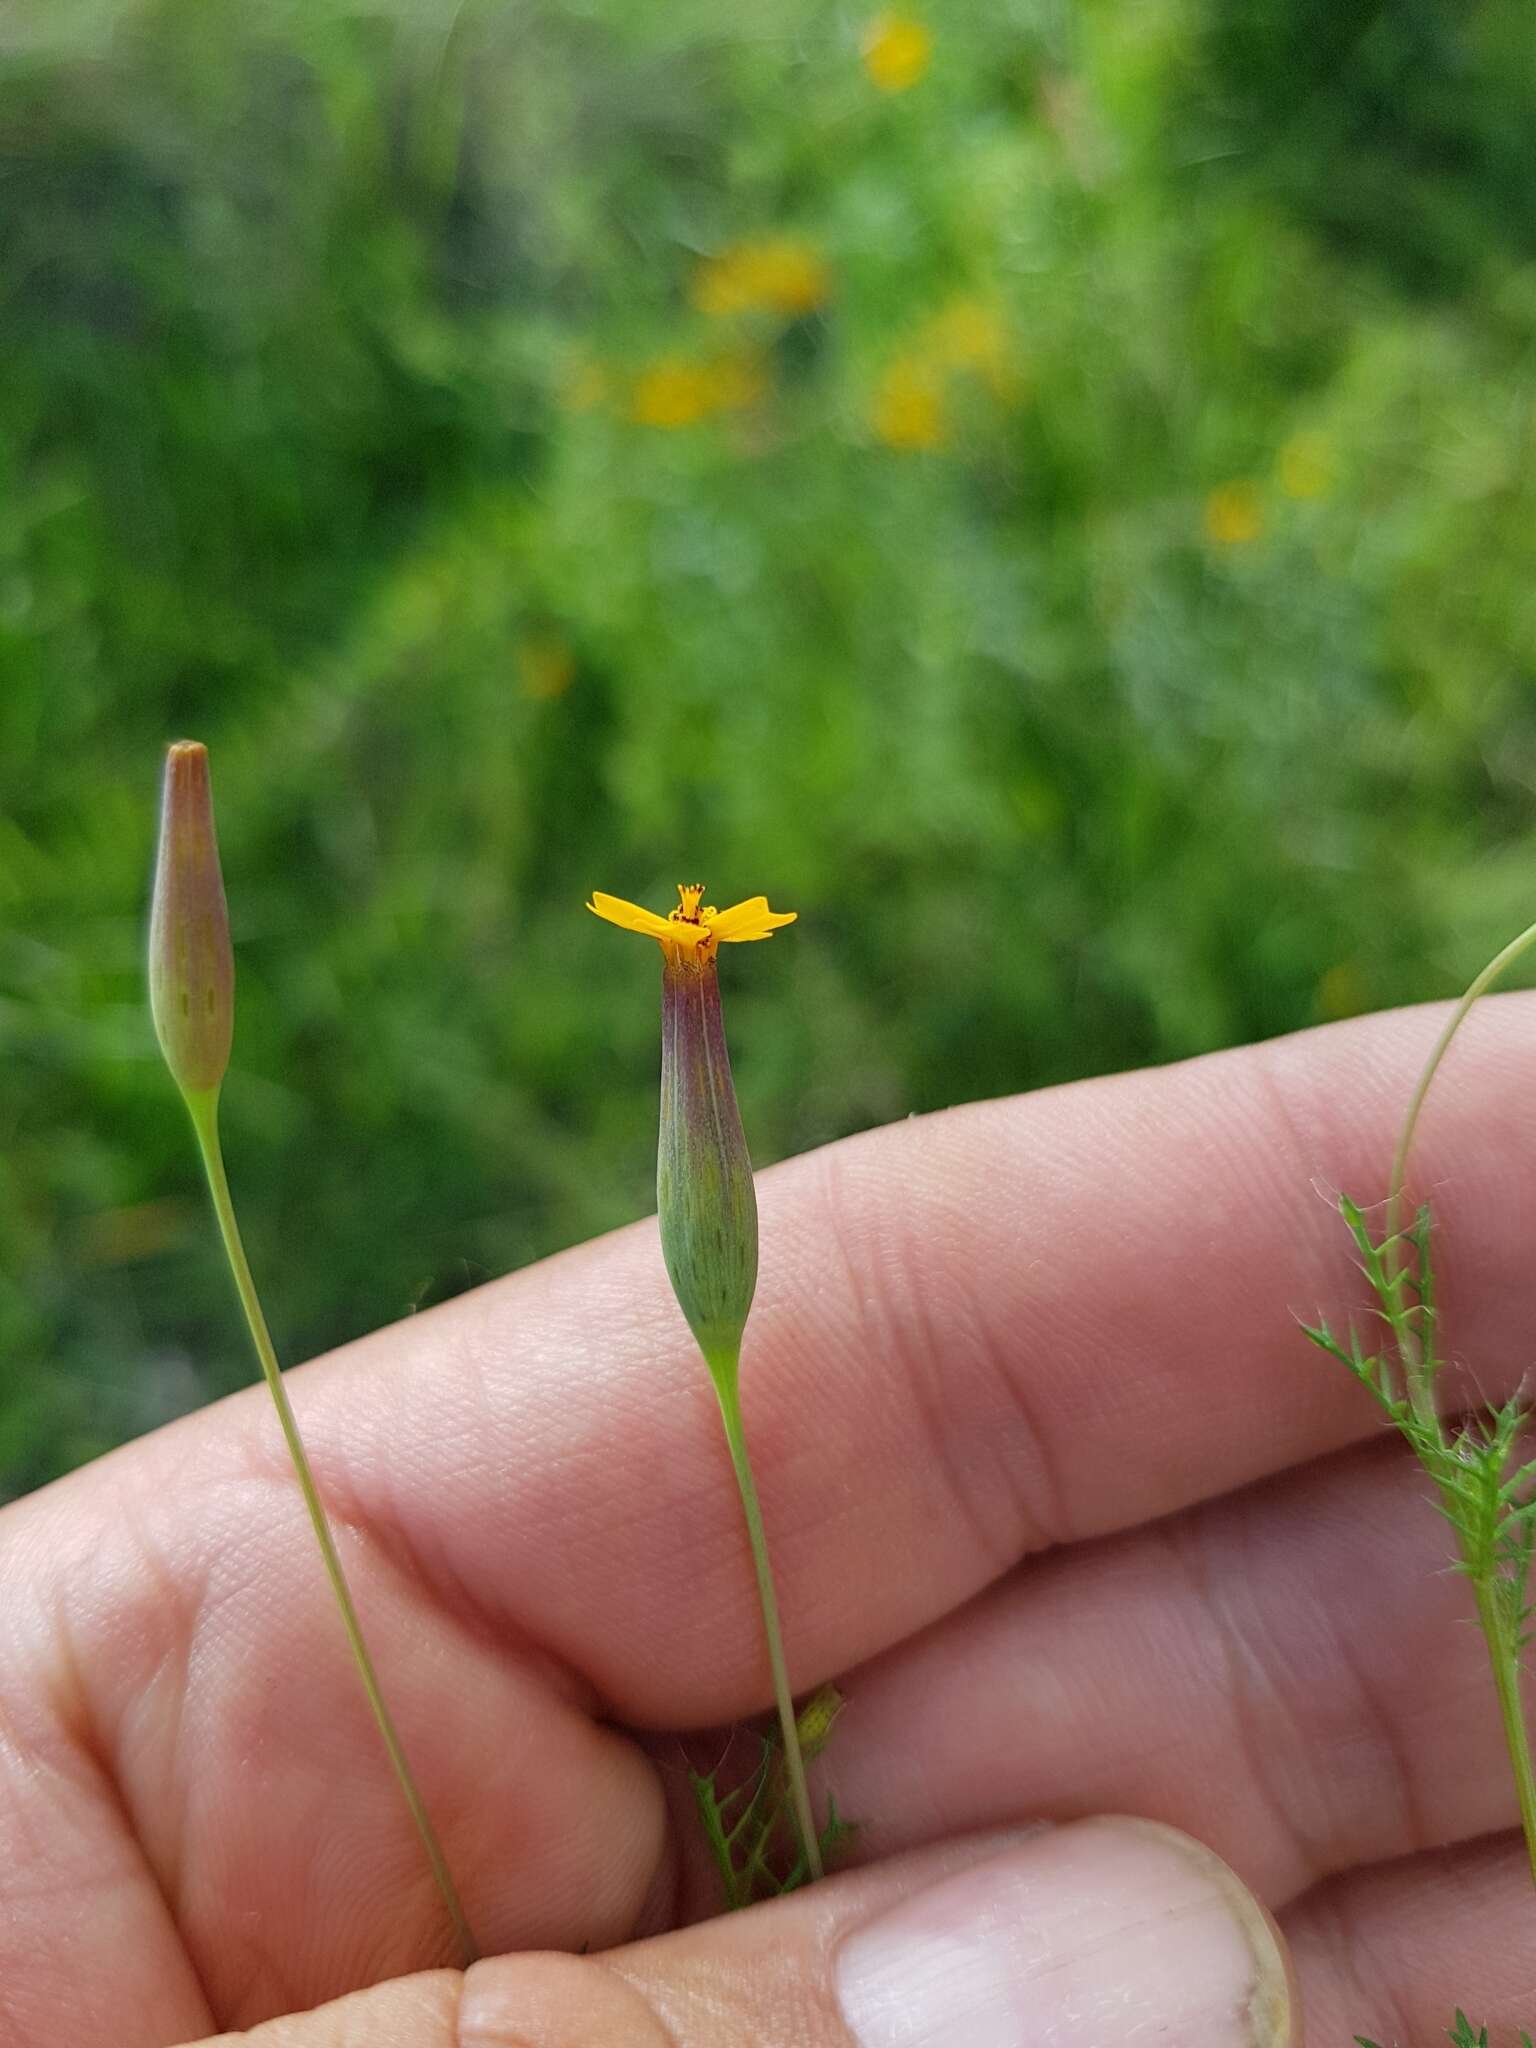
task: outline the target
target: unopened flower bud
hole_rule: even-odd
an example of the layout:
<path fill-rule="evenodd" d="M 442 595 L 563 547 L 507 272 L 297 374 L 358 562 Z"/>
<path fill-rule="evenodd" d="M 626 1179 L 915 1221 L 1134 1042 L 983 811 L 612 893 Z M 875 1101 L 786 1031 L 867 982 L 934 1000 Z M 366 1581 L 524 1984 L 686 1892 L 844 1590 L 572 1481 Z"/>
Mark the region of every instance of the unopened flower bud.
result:
<path fill-rule="evenodd" d="M 217 1091 L 227 1070 L 232 1040 L 234 972 L 226 903 L 218 855 L 206 747 L 183 740 L 169 747 L 165 767 L 159 844 L 153 892 L 149 950 L 150 1001 L 156 1032 L 171 1075 L 189 1097 Z"/>
<path fill-rule="evenodd" d="M 756 1285 L 758 1249 L 757 1212 L 752 1170 L 736 1100 L 723 1028 L 716 958 L 719 944 L 761 941 L 794 920 L 794 913 L 773 913 L 764 897 L 752 898 L 723 912 L 703 903 L 703 885 L 679 885 L 679 905 L 667 918 L 611 896 L 595 894 L 589 907 L 605 920 L 657 939 L 663 953 L 663 1043 L 658 1175 L 658 1209 L 663 1251 L 676 1297 L 713 1371 L 733 1372 Z"/>
<path fill-rule="evenodd" d="M 717 966 L 713 957 L 694 953 L 664 962 L 662 1071 L 657 1191 L 662 1248 L 675 1295 L 709 1364 L 736 1358 L 755 1290 L 758 1260 L 758 1220 L 752 1169 L 733 1085 L 723 1027 Z"/>
<path fill-rule="evenodd" d="M 679 904 L 665 917 L 624 900 L 595 891 L 588 908 L 606 921 L 656 940 L 663 954 L 663 1049 L 657 1204 L 662 1246 L 674 1292 L 710 1369 L 747 1526 L 782 1740 L 785 1778 L 801 1849 L 797 1872 L 814 1879 L 823 1875 L 822 1839 L 811 1807 L 762 1512 L 744 1431 L 739 1382 L 741 1340 L 757 1282 L 758 1220 L 752 1172 L 733 1086 L 722 1021 L 716 958 L 719 944 L 763 941 L 794 920 L 795 913 L 773 912 L 764 896 L 753 897 L 722 911 L 705 903 L 702 883 L 678 886 Z M 829 1701 L 817 1701 L 811 1715 L 812 1732 L 824 1740 L 835 1714 Z M 841 1840 L 834 1808 L 829 1812 L 828 1839 Z"/>

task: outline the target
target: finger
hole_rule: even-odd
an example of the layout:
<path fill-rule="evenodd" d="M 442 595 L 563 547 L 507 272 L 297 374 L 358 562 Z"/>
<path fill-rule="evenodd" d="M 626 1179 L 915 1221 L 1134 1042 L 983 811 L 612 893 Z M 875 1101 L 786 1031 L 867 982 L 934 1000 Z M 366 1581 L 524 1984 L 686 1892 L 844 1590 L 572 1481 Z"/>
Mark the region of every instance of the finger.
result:
<path fill-rule="evenodd" d="M 1315 2042 L 1342 2042 L 1361 2035 L 1386 2047 L 1445 2039 L 1458 2009 L 1466 2012 L 1475 2030 L 1487 2024 L 1490 2040 L 1506 2048 L 1532 2029 L 1536 2005 L 1536 1965 L 1532 1959 L 1531 1926 L 1535 1908 L 1529 1859 L 1517 1835 L 1458 1848 L 1433 1851 L 1386 1867 L 1356 1872 L 1320 1888 L 1284 1916 L 1304 1991 L 1308 2035 Z"/>
<path fill-rule="evenodd" d="M 1039 1521 L 1070 1537 L 1173 1506 L 1372 1426 L 1358 1392 L 1300 1348 L 1288 1312 L 1349 1285 L 1335 1220 L 1305 1186 L 1309 1173 L 1364 1187 L 1436 1019 L 1411 1013 L 1178 1070 L 976 1109 L 870 1137 L 767 1177 L 765 1296 L 747 1394 L 794 1658 L 802 1683 L 880 1647 L 996 1575 Z M 548 1265 L 298 1376 L 296 1392 L 325 1494 L 346 1521 L 359 1598 L 377 1642 L 398 1646 L 386 1673 L 412 1754 L 491 1941 L 579 1943 L 624 1931 L 662 1882 L 654 1781 L 613 1737 L 593 1737 L 583 1709 L 600 1698 L 639 1717 L 702 1721 L 763 1703 L 767 1688 L 738 1511 L 702 1374 L 667 1294 L 649 1226 Z M 252 2015 L 444 1954 L 414 1842 L 391 1798 L 261 1395 L 198 1418 L 0 1517 L 27 1616 L 0 1682 L 17 1702 L 46 1686 L 62 1697 L 66 1754 L 100 1759 L 94 1807 L 145 1841 L 144 1930 L 191 1918 L 220 2012 Z M 1485 1157 L 1529 1071 L 1527 1004 L 1488 1010 L 1473 1058 L 1450 1064 L 1428 1135 L 1451 1250 L 1445 1299 L 1476 1348 L 1534 1304 L 1509 1174 L 1484 1203 Z M 357 1857 L 363 1881 L 338 1888 L 313 1850 L 318 1816 L 344 1815 L 324 1854 Z M 90 1857 L 62 1858 L 47 1841 L 36 1887 L 75 1895 Z M 36 1761 L 36 1742 L 17 1780 L 18 1827 L 40 1834 Z M 590 1821 L 595 1810 L 622 1814 L 623 1856 L 607 1854 Z M 238 1905 L 263 1939 L 230 1945 L 223 1918 Z M 187 1754 L 197 1760 L 197 1797 L 183 1801 Z"/>
<path fill-rule="evenodd" d="M 1394 1437 L 1135 1531 L 1032 1561 L 944 1622 L 839 1681 L 848 1703 L 822 1767 L 840 1810 L 858 1822 L 860 1852 L 876 1857 L 1002 1819 L 1125 1810 L 1173 1824 L 1207 1842 L 1274 1909 L 1333 1873 L 1507 1828 L 1518 1818 L 1497 1701 L 1466 1578 L 1450 1569 L 1453 1541 L 1420 1468 Z"/>
<path fill-rule="evenodd" d="M 14 1526 L 37 1540 L 10 1552 L 10 1597 L 0 1603 L 0 2045 L 33 2048 L 57 2039 L 58 2012 L 69 2010 L 73 2048 L 143 2048 L 263 2017 L 455 1956 L 457 1949 L 348 1653 L 279 1444 L 265 1458 L 159 1470 L 167 1500 L 118 1489 L 115 1515 L 74 1516 L 60 1487 Z M 410 1571 L 343 1523 L 338 1532 L 355 1594 L 408 1755 L 483 1946 L 608 1946 L 632 1933 L 652 1886 L 665 1879 L 664 1808 L 655 1771 L 629 1740 L 594 1722 L 590 1701 L 533 1646 L 467 1629 L 433 1602 Z"/>
<path fill-rule="evenodd" d="M 745 1398 L 799 1686 L 821 1679 L 934 1620 L 1035 1548 L 1136 1525 L 1370 1434 L 1376 1418 L 1356 1387 L 1303 1345 L 1297 1311 L 1344 1313 L 1360 1290 L 1345 1232 L 1317 1187 L 1381 1190 L 1403 1103 L 1442 1013 L 1386 1016 L 1180 1067 L 951 1112 L 848 1142 L 764 1176 L 762 1302 L 748 1335 Z M 703 1372 L 667 1290 L 652 1225 L 551 1262 L 343 1353 L 305 1387 L 306 1413 L 332 1485 L 406 1553 L 456 1610 L 533 1636 L 586 1678 L 613 1713 L 646 1725 L 724 1719 L 765 1703 L 765 1669 L 736 1500 Z M 1510 1103 L 1536 1087 L 1536 1002 L 1517 997 L 1488 1007 L 1444 1070 L 1419 1156 L 1439 1214 L 1447 1333 L 1496 1383 L 1536 1312 L 1536 1279 L 1522 1219 L 1536 1193 L 1536 1157 L 1502 1147 Z"/>
<path fill-rule="evenodd" d="M 459 1989 L 443 1979 L 384 1987 L 319 2013 L 219 2040 L 218 2048 L 406 2048 L 941 2048 L 1011 2048 L 1022 2040 L 1092 2039 L 1099 2048 L 1128 2048 L 1149 2038 L 1200 2041 L 1203 2048 L 1285 2048 L 1293 2037 L 1296 1999 L 1276 1929 L 1216 1858 L 1186 1838 L 1134 1821 L 1097 1821 L 1002 1848 L 995 1842 L 829 1882 L 781 1902 L 593 1959 L 521 1955 L 475 1966 Z"/>

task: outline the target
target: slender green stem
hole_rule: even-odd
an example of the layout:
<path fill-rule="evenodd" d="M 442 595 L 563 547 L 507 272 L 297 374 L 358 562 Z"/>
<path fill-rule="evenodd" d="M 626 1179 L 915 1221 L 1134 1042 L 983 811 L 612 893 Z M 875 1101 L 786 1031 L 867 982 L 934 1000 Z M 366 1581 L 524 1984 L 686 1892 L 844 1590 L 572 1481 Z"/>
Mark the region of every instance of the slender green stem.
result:
<path fill-rule="evenodd" d="M 1419 1078 L 1400 1133 L 1393 1162 L 1385 1219 L 1384 1255 L 1388 1276 L 1394 1280 L 1401 1274 L 1403 1261 L 1400 1220 L 1409 1154 L 1425 1099 L 1445 1054 L 1472 1006 L 1513 962 L 1536 942 L 1536 923 L 1531 924 L 1496 954 L 1473 980 L 1445 1025 Z M 1416 1335 L 1409 1329 L 1400 1333 L 1407 1393 L 1420 1422 L 1438 1427 L 1431 1376 L 1425 1371 L 1422 1351 Z"/>
<path fill-rule="evenodd" d="M 1521 1817 L 1522 1827 L 1533 1884 L 1536 1880 L 1536 1779 L 1521 1691 L 1520 1647 L 1489 1572 L 1468 1557 L 1479 1621 L 1487 1646 Z M 1403 1270 L 1401 1219 L 1409 1156 L 1428 1091 L 1451 1044 L 1474 1004 L 1522 954 L 1536 944 L 1536 926 L 1534 922 L 1502 948 L 1474 978 L 1443 1027 L 1415 1087 L 1396 1146 L 1386 1207 L 1383 1258 L 1388 1282 L 1396 1282 Z M 1444 1434 L 1435 1401 L 1432 1365 L 1409 1321 L 1394 1325 L 1404 1369 L 1406 1391 L 1418 1420 L 1444 1444 Z"/>
<path fill-rule="evenodd" d="M 1473 1579 L 1480 1625 L 1488 1644 L 1491 1668 L 1498 1697 L 1506 1744 L 1516 1786 L 1523 1833 L 1533 1882 L 1536 1885 L 1536 1771 L 1533 1765 L 1521 1694 L 1518 1646 L 1511 1639 L 1506 1616 L 1501 1610 L 1495 1589 L 1484 1579 Z"/>
<path fill-rule="evenodd" d="M 759 1499 L 745 1439 L 739 1392 L 739 1359 L 735 1356 L 709 1360 L 730 1454 L 742 1502 L 759 1594 L 792 1804 L 810 1878 L 819 1880 L 824 1874 L 819 1839 L 812 1812 L 783 1645 L 777 1600 Z"/>
<path fill-rule="evenodd" d="M 412 1773 L 381 1688 L 285 1386 L 241 1238 L 226 1175 L 218 1126 L 218 1089 L 187 1094 L 187 1100 L 229 1266 L 261 1368 L 272 1397 L 359 1677 L 452 1926 L 466 1966 L 477 1958 L 478 1950 L 441 1846 Z"/>

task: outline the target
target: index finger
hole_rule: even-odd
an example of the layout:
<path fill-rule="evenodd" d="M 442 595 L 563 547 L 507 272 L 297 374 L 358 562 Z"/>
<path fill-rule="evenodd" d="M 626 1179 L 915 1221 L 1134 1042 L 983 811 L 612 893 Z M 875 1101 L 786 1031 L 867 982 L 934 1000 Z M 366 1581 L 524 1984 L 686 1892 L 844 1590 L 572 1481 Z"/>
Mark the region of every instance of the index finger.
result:
<path fill-rule="evenodd" d="M 924 1626 L 1040 1546 L 1080 1540 L 1165 1514 L 1341 1445 L 1378 1426 L 1369 1402 L 1300 1339 L 1297 1312 L 1345 1315 L 1360 1289 L 1330 1191 L 1380 1198 L 1400 1112 L 1444 1013 L 1430 1008 L 1378 1016 L 1183 1065 L 944 1112 L 841 1142 L 762 1176 L 763 1281 L 744 1356 L 744 1396 L 798 1685 L 811 1684 Z M 623 1718 L 660 1726 L 720 1720 L 765 1704 L 765 1673 L 736 1500 L 703 1369 L 668 1291 L 652 1222 L 555 1259 L 370 1339 L 301 1374 L 295 1391 L 323 1485 L 426 1574 L 444 1603 L 550 1649 Z M 1435 1197 L 1449 1334 L 1495 1383 L 1536 1304 L 1528 1231 L 1536 1162 L 1510 1148 L 1511 1112 L 1536 1082 L 1536 998 L 1508 997 L 1483 1006 L 1445 1067 L 1424 1122 L 1418 1176 Z"/>

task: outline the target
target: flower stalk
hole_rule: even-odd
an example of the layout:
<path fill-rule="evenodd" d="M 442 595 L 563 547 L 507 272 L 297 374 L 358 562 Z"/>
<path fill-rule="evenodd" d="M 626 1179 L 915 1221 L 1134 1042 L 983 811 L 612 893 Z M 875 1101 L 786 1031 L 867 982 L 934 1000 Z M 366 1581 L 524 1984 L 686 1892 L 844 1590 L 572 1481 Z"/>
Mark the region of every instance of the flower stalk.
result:
<path fill-rule="evenodd" d="M 162 1051 L 189 1113 L 229 1269 L 287 1447 L 358 1675 L 466 1966 L 479 1954 L 467 1918 L 384 1696 L 297 1423 L 241 1236 L 227 1178 L 219 1130 L 219 1099 L 232 1045 L 234 974 L 225 895 L 217 849 L 206 748 L 195 742 L 177 742 L 168 750 L 151 920 L 149 971 L 151 1010 Z"/>
<path fill-rule="evenodd" d="M 1428 1091 L 1458 1032 L 1475 1003 L 1522 954 L 1536 945 L 1535 923 L 1499 951 L 1473 980 L 1447 1020 L 1414 1087 L 1394 1153 L 1382 1232 L 1376 1236 L 1359 1207 L 1345 1195 L 1339 1202 L 1388 1337 L 1380 1352 L 1367 1351 L 1352 1328 L 1346 1345 L 1322 1323 L 1304 1332 L 1362 1382 L 1406 1441 L 1435 1486 L 1439 1507 L 1456 1533 L 1460 1569 L 1469 1579 L 1486 1648 L 1516 1793 L 1528 1865 L 1536 1885 L 1536 1769 L 1523 1697 L 1522 1667 L 1536 1607 L 1536 1461 L 1522 1458 L 1532 1416 L 1521 1395 L 1449 1425 L 1441 1416 L 1436 1385 L 1445 1362 L 1439 1347 L 1428 1206 L 1403 1222 L 1409 1159 Z"/>
<path fill-rule="evenodd" d="M 746 1439 L 740 1397 L 740 1349 L 758 1278 L 758 1217 L 751 1163 L 736 1098 L 723 1024 L 717 966 L 717 945 L 764 939 L 793 919 L 793 913 L 774 913 L 760 896 L 721 912 L 703 904 L 703 885 L 679 885 L 680 907 L 665 918 L 615 898 L 596 893 L 589 906 L 606 920 L 656 938 L 662 949 L 662 1061 L 657 1190 L 661 1244 L 672 1288 L 711 1374 L 746 1523 L 781 1734 L 786 1778 L 806 1871 L 814 1879 L 824 1874 L 821 1841 L 813 1818 L 762 1511 Z"/>
<path fill-rule="evenodd" d="M 739 1354 L 709 1364 L 745 1518 L 760 1603 L 791 1800 L 808 1874 L 814 1880 L 824 1875 L 820 1841 L 810 1802 L 803 1751 L 785 1657 L 776 1593 L 756 1484 L 746 1444 L 739 1395 Z"/>
<path fill-rule="evenodd" d="M 1515 1785 L 1528 1866 L 1536 1885 L 1536 1776 L 1521 1683 L 1522 1652 L 1529 1612 L 1525 1605 L 1525 1585 L 1531 1557 L 1530 1512 L 1527 1500 L 1512 1491 L 1509 1506 L 1526 1517 L 1514 1540 L 1484 1566 L 1459 1526 L 1463 1565 L 1473 1582 L 1479 1625 L 1487 1646 L 1508 1756 Z M 1410 1153 L 1428 1091 L 1454 1039 L 1474 1005 L 1536 941 L 1536 924 L 1531 924 L 1495 954 L 1471 982 L 1443 1027 L 1414 1089 L 1395 1149 L 1385 1217 L 1384 1246 L 1389 1280 L 1401 1287 L 1405 1276 L 1401 1215 Z M 1412 1317 L 1404 1319 L 1397 1333 L 1407 1396 L 1421 1427 L 1443 1446 L 1446 1440 L 1435 1397 L 1435 1381 L 1440 1362 L 1433 1344 L 1432 1317 L 1422 1318 L 1432 1341 L 1426 1346 Z M 1506 1590 L 1513 1578 L 1519 1589 L 1513 1604 Z"/>
<path fill-rule="evenodd" d="M 1389 1274 L 1395 1279 L 1403 1274 L 1404 1257 L 1401 1221 L 1409 1158 L 1422 1109 L 1439 1067 L 1472 1007 L 1536 941 L 1536 926 L 1533 922 L 1490 959 L 1468 987 L 1445 1024 L 1416 1083 L 1395 1148 L 1385 1215 L 1385 1240 Z M 1408 1395 L 1421 1422 L 1430 1427 L 1438 1427 L 1432 1370 L 1428 1370 L 1416 1332 L 1410 1328 L 1404 1332 L 1403 1357 Z M 1532 1833 L 1532 1862 L 1536 1873 L 1536 1832 Z M 1532 1820 L 1536 1831 L 1536 1807 L 1533 1803 Z"/>

